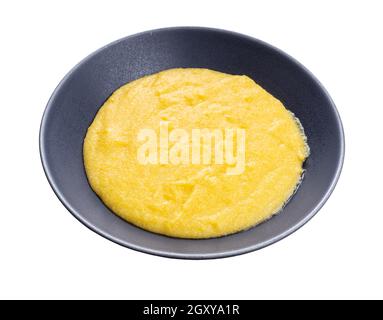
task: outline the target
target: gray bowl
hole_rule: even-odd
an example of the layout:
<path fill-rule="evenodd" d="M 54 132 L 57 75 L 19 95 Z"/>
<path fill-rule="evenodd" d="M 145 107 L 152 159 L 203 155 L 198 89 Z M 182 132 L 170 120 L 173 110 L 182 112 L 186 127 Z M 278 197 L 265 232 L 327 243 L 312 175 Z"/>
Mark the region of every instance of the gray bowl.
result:
<path fill-rule="evenodd" d="M 287 236 L 307 222 L 321 208 L 332 192 L 340 174 L 344 156 L 344 138 L 341 121 L 333 102 L 323 87 L 313 75 L 294 59 L 277 49 L 263 42 L 241 34 L 215 29 L 191 27 L 178 27 L 148 31 L 121 39 L 100 49 L 86 58 L 71 70 L 57 87 L 48 103 L 42 119 L 40 134 L 40 154 L 47 178 L 57 196 L 68 210 L 86 226 L 104 237 L 129 248 L 152 254 L 175 258 L 201 259 L 226 257 L 245 253 L 262 248 Z M 196 240 L 171 238 L 146 231 L 128 223 L 117 216 L 107 208 L 89 186 L 84 169 L 82 152 L 83 140 L 87 130 L 99 108 L 115 89 L 126 83 L 146 75 L 177 67 L 192 67 L 207 68 L 232 74 L 243 74 L 249 76 L 280 100 L 302 121 L 312 153 L 305 164 L 305 177 L 296 193 L 280 213 L 263 223 L 246 231 L 219 238 Z"/>

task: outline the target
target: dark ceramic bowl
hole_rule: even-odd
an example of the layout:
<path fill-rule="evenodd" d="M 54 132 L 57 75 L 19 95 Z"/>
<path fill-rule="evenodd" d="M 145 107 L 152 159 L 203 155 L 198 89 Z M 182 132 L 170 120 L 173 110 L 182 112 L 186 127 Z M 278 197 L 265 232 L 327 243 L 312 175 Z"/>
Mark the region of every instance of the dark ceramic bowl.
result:
<path fill-rule="evenodd" d="M 104 47 L 87 57 L 69 72 L 54 91 L 43 116 L 40 134 L 40 152 L 45 173 L 55 193 L 67 209 L 86 226 L 104 237 L 129 248 L 152 254 L 169 257 L 194 259 L 219 258 L 241 254 L 262 248 L 287 236 L 307 222 L 321 208 L 332 192 L 340 174 L 344 155 L 344 139 L 341 121 L 331 98 L 315 77 L 299 63 L 281 51 L 263 42 L 241 34 L 215 29 L 192 27 L 178 27 L 148 31 L 119 40 Z M 121 85 L 146 75 L 176 67 L 190 67 L 207 68 L 231 74 L 247 75 L 284 103 L 286 107 L 297 115 L 304 127 L 312 153 L 305 164 L 305 177 L 296 193 L 280 213 L 267 221 L 246 231 L 219 238 L 196 240 L 171 238 L 146 231 L 128 223 L 117 216 L 107 208 L 89 186 L 84 169 L 82 150 L 83 142 L 87 129 L 101 105 Z"/>

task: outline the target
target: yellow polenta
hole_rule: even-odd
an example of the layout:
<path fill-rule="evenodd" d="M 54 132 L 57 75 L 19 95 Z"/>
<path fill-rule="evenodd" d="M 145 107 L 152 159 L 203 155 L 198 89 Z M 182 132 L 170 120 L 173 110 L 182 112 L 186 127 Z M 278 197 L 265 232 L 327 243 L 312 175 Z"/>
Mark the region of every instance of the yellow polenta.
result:
<path fill-rule="evenodd" d="M 171 69 L 133 81 L 116 90 L 100 109 L 88 130 L 84 143 L 84 162 L 90 185 L 108 207 L 118 215 L 131 223 L 150 231 L 175 237 L 192 238 L 205 238 L 226 235 L 254 226 L 278 212 L 293 193 L 301 177 L 303 163 L 309 152 L 303 131 L 297 119 L 284 107 L 282 103 L 246 76 L 231 75 L 206 69 Z M 246 133 L 244 169 L 230 175 L 229 170 L 233 168 L 233 163 L 199 162 L 186 161 L 193 147 L 190 140 L 182 142 L 190 151 L 179 163 L 168 161 L 156 161 L 166 150 L 158 151 L 147 164 L 138 161 L 138 153 L 144 142 L 138 138 L 142 129 L 150 129 L 159 134 L 156 147 L 161 148 L 160 126 L 165 124 L 169 130 L 181 129 L 190 133 L 196 128 L 216 130 L 241 129 Z M 168 140 L 168 147 L 172 148 L 172 141 Z M 234 149 L 238 142 L 234 141 Z M 200 147 L 204 146 L 202 139 Z"/>

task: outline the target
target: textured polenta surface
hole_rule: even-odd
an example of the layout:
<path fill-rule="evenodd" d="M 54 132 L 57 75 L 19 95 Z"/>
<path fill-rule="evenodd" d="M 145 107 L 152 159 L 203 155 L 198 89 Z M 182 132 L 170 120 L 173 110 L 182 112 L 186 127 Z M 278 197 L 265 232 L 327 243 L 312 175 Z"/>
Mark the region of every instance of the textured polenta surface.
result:
<path fill-rule="evenodd" d="M 251 227 L 277 213 L 292 194 L 300 180 L 303 163 L 309 152 L 304 134 L 295 118 L 279 101 L 248 77 L 231 75 L 204 69 L 171 69 L 133 81 L 116 90 L 100 109 L 88 130 L 84 143 L 84 162 L 90 185 L 108 207 L 121 217 L 138 226 L 151 231 L 175 237 L 204 238 L 226 235 Z M 245 171 L 238 175 L 227 175 L 228 165 L 213 164 L 209 165 L 162 165 L 143 165 L 137 161 L 137 150 L 143 144 L 137 141 L 137 135 L 140 129 L 153 128 L 158 134 L 160 121 L 169 121 L 169 129 L 180 128 L 190 131 L 195 128 L 223 129 L 228 128 L 241 128 L 246 130 L 246 160 Z"/>

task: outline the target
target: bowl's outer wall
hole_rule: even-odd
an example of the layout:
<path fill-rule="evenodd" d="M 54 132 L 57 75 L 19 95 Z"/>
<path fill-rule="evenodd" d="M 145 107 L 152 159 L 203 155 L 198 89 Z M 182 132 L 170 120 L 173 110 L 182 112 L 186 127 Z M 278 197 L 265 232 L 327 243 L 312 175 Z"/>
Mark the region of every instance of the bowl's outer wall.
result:
<path fill-rule="evenodd" d="M 146 32 L 119 40 L 101 49 L 84 60 L 69 73 L 56 89 L 49 102 L 42 121 L 40 140 L 41 155 L 45 171 L 54 190 L 66 207 L 81 221 L 89 227 L 117 243 L 142 251 L 171 257 L 192 258 L 214 258 L 242 253 L 258 249 L 284 237 L 296 229 L 314 215 L 330 194 L 339 175 L 343 159 L 344 147 L 342 126 L 335 107 L 327 93 L 314 77 L 296 61 L 280 51 L 262 42 L 249 37 L 225 31 L 205 28 L 169 28 Z M 121 85 L 146 75 L 177 67 L 190 67 L 207 68 L 232 74 L 246 74 L 283 102 L 300 120 L 305 130 L 312 153 L 306 163 L 305 177 L 298 191 L 280 214 L 250 230 L 221 238 L 200 240 L 175 239 L 148 232 L 127 223 L 108 210 L 89 186 L 84 170 L 82 148 L 86 131 L 103 102 Z"/>

